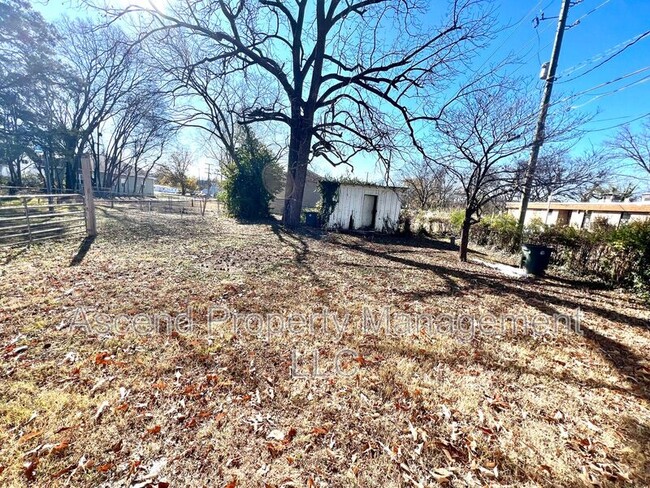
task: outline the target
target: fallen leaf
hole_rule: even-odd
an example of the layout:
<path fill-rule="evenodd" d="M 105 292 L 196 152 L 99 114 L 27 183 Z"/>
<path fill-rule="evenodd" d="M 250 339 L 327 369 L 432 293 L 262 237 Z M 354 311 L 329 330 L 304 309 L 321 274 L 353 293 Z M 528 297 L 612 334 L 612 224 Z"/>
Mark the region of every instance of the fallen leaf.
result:
<path fill-rule="evenodd" d="M 117 442 L 110 447 L 110 451 L 117 453 L 118 452 L 122 449 L 122 443 L 123 443 L 122 439 L 119 439 Z"/>
<path fill-rule="evenodd" d="M 59 453 L 66 449 L 70 445 L 69 441 L 63 441 L 53 446 L 51 452 L 55 454 Z"/>
<path fill-rule="evenodd" d="M 267 439 L 277 440 L 278 441 L 282 441 L 285 439 L 285 435 L 282 431 L 278 429 L 273 429 L 275 430 L 270 431 L 268 435 L 267 434 Z"/>
<path fill-rule="evenodd" d="M 109 463 L 104 464 L 97 467 L 97 470 L 100 472 L 106 472 L 110 470 L 115 466 L 114 463 L 109 462 Z"/>
<path fill-rule="evenodd" d="M 267 448 L 272 457 L 276 457 L 280 455 L 284 449 L 285 445 L 281 443 L 277 442 L 268 442 L 267 444 Z"/>
<path fill-rule="evenodd" d="M 35 471 L 38 465 L 38 458 L 34 458 L 33 460 L 25 462 L 23 465 L 23 472 L 26 477 L 29 481 L 34 481 L 35 479 Z"/>
<path fill-rule="evenodd" d="M 327 434 L 328 430 L 322 427 L 316 427 L 312 429 L 311 433 L 315 435 L 323 435 Z"/>
<path fill-rule="evenodd" d="M 95 364 L 100 365 L 107 365 L 112 363 L 113 361 L 109 359 L 107 359 L 110 355 L 110 353 L 105 351 L 98 353 L 95 357 Z"/>
<path fill-rule="evenodd" d="M 21 444 L 26 442 L 30 440 L 43 434 L 44 430 L 40 430 L 38 431 L 34 431 L 28 434 L 23 435 L 20 439 L 19 437 L 18 443 Z"/>
<path fill-rule="evenodd" d="M 294 427 L 290 428 L 286 436 L 285 442 L 287 443 L 292 441 L 295 436 L 296 436 L 297 432 L 297 431 Z"/>
<path fill-rule="evenodd" d="M 74 470 L 77 466 L 76 464 L 72 464 L 58 471 L 52 475 L 53 478 L 57 478 Z"/>
<path fill-rule="evenodd" d="M 439 483 L 449 483 L 450 479 L 453 475 L 453 473 L 448 470 L 444 468 L 435 468 L 431 473 L 434 479 Z"/>

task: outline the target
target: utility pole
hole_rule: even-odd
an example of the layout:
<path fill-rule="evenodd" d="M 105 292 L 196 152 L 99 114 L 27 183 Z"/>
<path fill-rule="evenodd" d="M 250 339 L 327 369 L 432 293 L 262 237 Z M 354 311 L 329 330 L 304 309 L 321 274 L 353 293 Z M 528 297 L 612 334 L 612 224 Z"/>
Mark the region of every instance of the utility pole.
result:
<path fill-rule="evenodd" d="M 211 167 L 214 165 L 211 163 L 207 163 L 208 172 L 207 173 L 207 187 L 206 196 L 209 197 L 210 195 L 210 187 L 211 189 L 210 177 Z"/>
<path fill-rule="evenodd" d="M 540 149 L 544 141 L 545 124 L 552 92 L 557 67 L 564 33 L 569 9 L 571 5 L 571 0 L 563 0 L 558 20 L 558 24 L 551 58 L 546 79 L 535 136 L 532 146 L 530 160 L 526 171 L 518 225 L 518 235 L 521 239 L 525 221 L 525 217 L 528 205 Z"/>

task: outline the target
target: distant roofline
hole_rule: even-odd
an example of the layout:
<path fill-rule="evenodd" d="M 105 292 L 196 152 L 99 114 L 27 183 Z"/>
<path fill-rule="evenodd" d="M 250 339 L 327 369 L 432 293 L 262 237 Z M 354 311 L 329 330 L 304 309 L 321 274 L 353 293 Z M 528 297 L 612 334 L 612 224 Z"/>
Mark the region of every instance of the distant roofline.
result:
<path fill-rule="evenodd" d="M 527 208 L 535 210 L 564 210 L 587 211 L 623 212 L 636 213 L 650 213 L 650 202 L 645 202 L 641 201 L 637 202 L 553 202 L 530 202 Z M 520 209 L 521 202 L 506 202 L 506 208 L 511 209 Z"/>

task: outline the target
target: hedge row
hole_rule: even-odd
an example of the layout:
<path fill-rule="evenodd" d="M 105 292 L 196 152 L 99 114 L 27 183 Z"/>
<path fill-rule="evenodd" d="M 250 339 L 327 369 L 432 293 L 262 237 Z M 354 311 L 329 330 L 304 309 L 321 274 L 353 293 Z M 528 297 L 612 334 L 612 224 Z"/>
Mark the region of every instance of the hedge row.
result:
<path fill-rule="evenodd" d="M 595 219 L 589 230 L 565 226 L 548 226 L 539 221 L 534 221 L 525 230 L 525 242 L 548 245 L 554 249 L 552 263 L 583 276 L 595 276 L 612 285 L 632 288 L 645 293 L 650 293 L 650 221 L 636 222 L 622 225 L 617 228 L 607 224 L 604 220 Z M 477 244 L 517 253 L 517 219 L 510 215 L 502 214 L 485 218 L 473 226 L 470 237 Z"/>

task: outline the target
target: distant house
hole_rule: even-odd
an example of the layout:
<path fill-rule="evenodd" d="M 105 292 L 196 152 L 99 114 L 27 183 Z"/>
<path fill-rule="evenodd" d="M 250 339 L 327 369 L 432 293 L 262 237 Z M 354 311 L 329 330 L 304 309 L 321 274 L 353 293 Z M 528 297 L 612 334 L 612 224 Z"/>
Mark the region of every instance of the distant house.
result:
<path fill-rule="evenodd" d="M 326 227 L 332 229 L 338 228 L 348 230 L 373 230 L 383 232 L 389 232 L 397 230 L 402 201 L 406 188 L 357 183 L 341 183 L 338 190 L 337 202 L 329 218 Z"/>
<path fill-rule="evenodd" d="M 124 166 L 121 175 L 113 175 L 114 182 L 112 188 L 106 188 L 102 187 L 102 182 L 105 181 L 105 161 L 103 156 L 100 156 L 100 163 L 98 169 L 95 164 L 91 165 L 93 173 L 93 179 L 98 182 L 94 189 L 97 194 L 128 195 L 153 196 L 155 179 L 152 175 L 147 175 L 142 171 L 138 171 L 137 176 L 130 166 Z M 82 161 L 85 159 L 90 159 L 90 155 L 86 153 L 82 155 Z M 80 176 L 80 188 L 84 187 Z"/>
<path fill-rule="evenodd" d="M 303 197 L 302 208 L 305 209 L 312 209 L 318 206 L 321 199 L 319 188 L 319 183 L 322 179 L 322 177 L 313 171 L 307 170 L 306 180 Z M 274 188 L 278 188 L 278 190 L 274 192 L 275 198 L 271 201 L 270 206 L 271 213 L 275 214 L 282 215 L 285 207 L 285 202 L 286 172 L 285 174 L 285 180 L 280 182 L 270 182 L 270 186 Z"/>
<path fill-rule="evenodd" d="M 568 225 L 578 228 L 589 228 L 591 223 L 596 219 L 604 219 L 611 225 L 617 227 L 622 224 L 635 221 L 641 221 L 650 219 L 650 194 L 644 194 L 640 201 L 617 201 L 611 196 L 602 201 L 590 202 L 530 202 L 526 214 L 525 223 L 530 224 L 535 218 L 548 225 Z M 511 215 L 519 217 L 520 202 L 509 202 L 506 207 Z"/>

